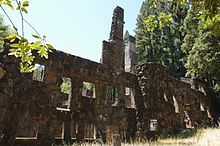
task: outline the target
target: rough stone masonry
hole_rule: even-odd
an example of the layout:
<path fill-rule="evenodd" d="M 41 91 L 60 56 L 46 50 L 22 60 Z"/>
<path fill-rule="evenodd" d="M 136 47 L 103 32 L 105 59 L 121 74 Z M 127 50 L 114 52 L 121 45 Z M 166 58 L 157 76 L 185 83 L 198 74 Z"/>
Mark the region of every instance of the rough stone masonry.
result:
<path fill-rule="evenodd" d="M 124 17 L 124 10 L 119 7 L 115 7 L 113 15 L 109 41 L 103 41 L 103 48 L 101 64 L 56 50 L 49 54 L 49 59 L 36 58 L 35 63 L 37 69 L 31 74 L 20 74 L 19 69 L 18 60 L 12 56 L 7 55 L 11 45 L 6 41 L 4 50 L 0 55 L 0 146 L 18 146 L 29 145 L 48 146 L 55 142 L 56 139 L 61 139 L 67 142 L 74 140 L 81 142 L 87 139 L 92 139 L 101 138 L 104 142 L 111 143 L 114 135 L 120 135 L 120 139 L 127 142 L 139 138 L 140 136 L 145 137 L 155 130 L 158 135 L 176 131 L 182 129 L 195 127 L 207 122 L 211 117 L 210 111 L 209 97 L 204 93 L 196 89 L 192 89 L 190 85 L 171 77 L 165 67 L 159 64 L 153 63 L 146 63 L 137 66 L 132 73 L 124 71 L 124 49 L 125 49 L 123 37 Z"/>

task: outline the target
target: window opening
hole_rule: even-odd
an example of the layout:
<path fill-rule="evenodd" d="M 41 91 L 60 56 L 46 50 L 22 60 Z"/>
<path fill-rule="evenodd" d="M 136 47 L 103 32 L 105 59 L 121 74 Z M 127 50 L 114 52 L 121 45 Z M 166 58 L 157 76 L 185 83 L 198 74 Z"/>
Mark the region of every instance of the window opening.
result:
<path fill-rule="evenodd" d="M 131 95 L 131 88 L 127 87 L 125 89 L 125 95 L 127 96 Z"/>
<path fill-rule="evenodd" d="M 200 109 L 201 111 L 205 111 L 204 105 L 201 103 L 200 104 Z"/>
<path fill-rule="evenodd" d="M 117 87 L 109 85 L 107 85 L 106 88 L 106 98 L 107 104 L 108 102 L 111 103 L 115 103 L 119 97 L 119 89 Z"/>
<path fill-rule="evenodd" d="M 168 101 L 166 93 L 164 91 L 164 97 L 165 101 Z"/>
<path fill-rule="evenodd" d="M 83 82 L 83 87 L 82 96 L 90 98 L 95 98 L 95 85 L 93 83 L 87 82 Z"/>
<path fill-rule="evenodd" d="M 71 97 L 72 93 L 72 89 L 71 78 L 63 77 L 62 78 L 63 82 L 60 87 L 61 91 L 61 96 L 60 100 L 61 104 L 61 108 L 69 108 L 70 106 Z"/>
<path fill-rule="evenodd" d="M 135 99 L 134 98 L 135 94 L 133 89 L 128 87 L 125 87 L 125 95 L 126 99 L 125 97 L 126 101 L 126 107 L 131 108 L 135 108 Z"/>
<path fill-rule="evenodd" d="M 175 97 L 176 96 L 173 96 L 173 100 L 175 109 L 175 113 L 179 113 L 179 108 L 178 103 Z"/>
<path fill-rule="evenodd" d="M 39 81 L 43 82 L 44 75 L 45 67 L 44 65 L 36 64 L 35 65 L 35 70 L 33 72 L 33 80 Z"/>
<path fill-rule="evenodd" d="M 158 123 L 157 124 L 157 119 L 150 119 L 150 131 L 157 131 L 157 127 Z"/>

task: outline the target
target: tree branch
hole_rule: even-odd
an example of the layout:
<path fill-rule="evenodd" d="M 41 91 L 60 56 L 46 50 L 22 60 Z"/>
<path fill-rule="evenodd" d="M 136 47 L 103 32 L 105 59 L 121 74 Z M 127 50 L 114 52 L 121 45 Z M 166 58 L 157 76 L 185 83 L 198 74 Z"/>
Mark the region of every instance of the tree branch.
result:
<path fill-rule="evenodd" d="M 29 25 L 36 33 L 39 37 L 44 44 L 44 42 L 42 38 L 38 32 L 27 20 L 23 19 L 23 21 Z"/>
<path fill-rule="evenodd" d="M 0 6 L 4 13 L 7 17 L 8 19 L 15 29 L 17 29 L 11 19 L 2 6 Z"/>
<path fill-rule="evenodd" d="M 19 7 L 20 14 L 22 19 L 22 36 L 24 39 L 24 20 L 23 15 L 21 9 L 21 7 Z M 16 0 L 17 5 L 19 6 L 18 0 Z"/>

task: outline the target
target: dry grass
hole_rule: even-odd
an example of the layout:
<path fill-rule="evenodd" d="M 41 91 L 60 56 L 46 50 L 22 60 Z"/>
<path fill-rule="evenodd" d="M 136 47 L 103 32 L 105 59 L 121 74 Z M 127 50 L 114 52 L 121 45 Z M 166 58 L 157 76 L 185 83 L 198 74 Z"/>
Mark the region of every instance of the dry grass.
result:
<path fill-rule="evenodd" d="M 157 141 L 158 145 L 166 145 L 171 146 L 175 145 L 182 146 L 186 145 L 193 146 L 220 146 L 220 128 L 207 128 L 205 129 L 198 129 L 194 135 L 190 137 L 185 138 L 179 137 L 181 138 L 175 137 L 177 138 L 161 139 L 160 139 Z"/>
<path fill-rule="evenodd" d="M 179 136 L 171 138 L 163 139 L 158 139 L 156 142 L 152 143 L 143 143 L 125 144 L 120 145 L 123 146 L 220 146 L 220 128 L 207 128 L 205 129 L 200 129 L 196 130 L 196 132 L 191 135 L 191 132 L 188 136 L 186 133 L 178 135 Z M 83 146 L 102 146 L 99 144 L 94 144 L 84 143 L 80 145 Z M 74 144 L 71 146 L 79 146 L 79 144 Z M 101 145 L 104 146 L 110 146 L 112 145 L 104 144 L 106 145 Z"/>
<path fill-rule="evenodd" d="M 220 128 L 217 128 L 213 129 L 209 128 L 207 129 L 203 129 L 203 135 L 202 133 L 200 140 L 199 138 L 197 144 L 201 146 L 220 146 Z"/>

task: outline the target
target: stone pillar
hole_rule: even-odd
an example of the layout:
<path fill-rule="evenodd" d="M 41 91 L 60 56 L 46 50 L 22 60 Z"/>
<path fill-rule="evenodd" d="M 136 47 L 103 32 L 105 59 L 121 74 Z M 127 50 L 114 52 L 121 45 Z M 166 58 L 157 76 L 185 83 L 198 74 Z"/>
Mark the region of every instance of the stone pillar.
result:
<path fill-rule="evenodd" d="M 83 120 L 81 121 L 79 121 L 78 124 L 78 133 L 76 135 L 76 139 L 77 143 L 79 143 L 83 141 L 84 140 L 84 136 L 85 124 Z"/>
<path fill-rule="evenodd" d="M 96 82 L 95 86 L 96 94 L 96 103 L 97 117 L 98 117 L 96 122 L 97 136 L 98 138 L 102 138 L 103 142 L 107 141 L 106 140 L 106 117 L 107 119 L 106 114 L 105 104 L 106 96 L 106 91 L 105 84 L 102 82 L 98 82 L 100 81 Z"/>
<path fill-rule="evenodd" d="M 41 116 L 41 118 L 39 120 L 40 124 L 39 122 L 39 128 L 38 135 L 36 143 L 36 146 L 52 146 L 53 142 L 54 144 L 55 136 L 55 130 L 57 127 L 56 122 L 55 109 L 52 113 L 52 110 L 50 110 L 50 114 L 46 114 Z"/>
<path fill-rule="evenodd" d="M 81 90 L 82 84 L 83 84 L 81 80 L 77 78 L 71 78 L 72 92 L 71 100 L 70 105 L 70 109 L 73 115 L 76 114 L 77 110 L 78 112 L 78 107 L 79 99 L 82 95 Z"/>
<path fill-rule="evenodd" d="M 71 116 L 70 112 L 65 112 L 64 115 L 65 113 L 64 118 L 64 140 L 68 143 L 71 139 Z"/>

